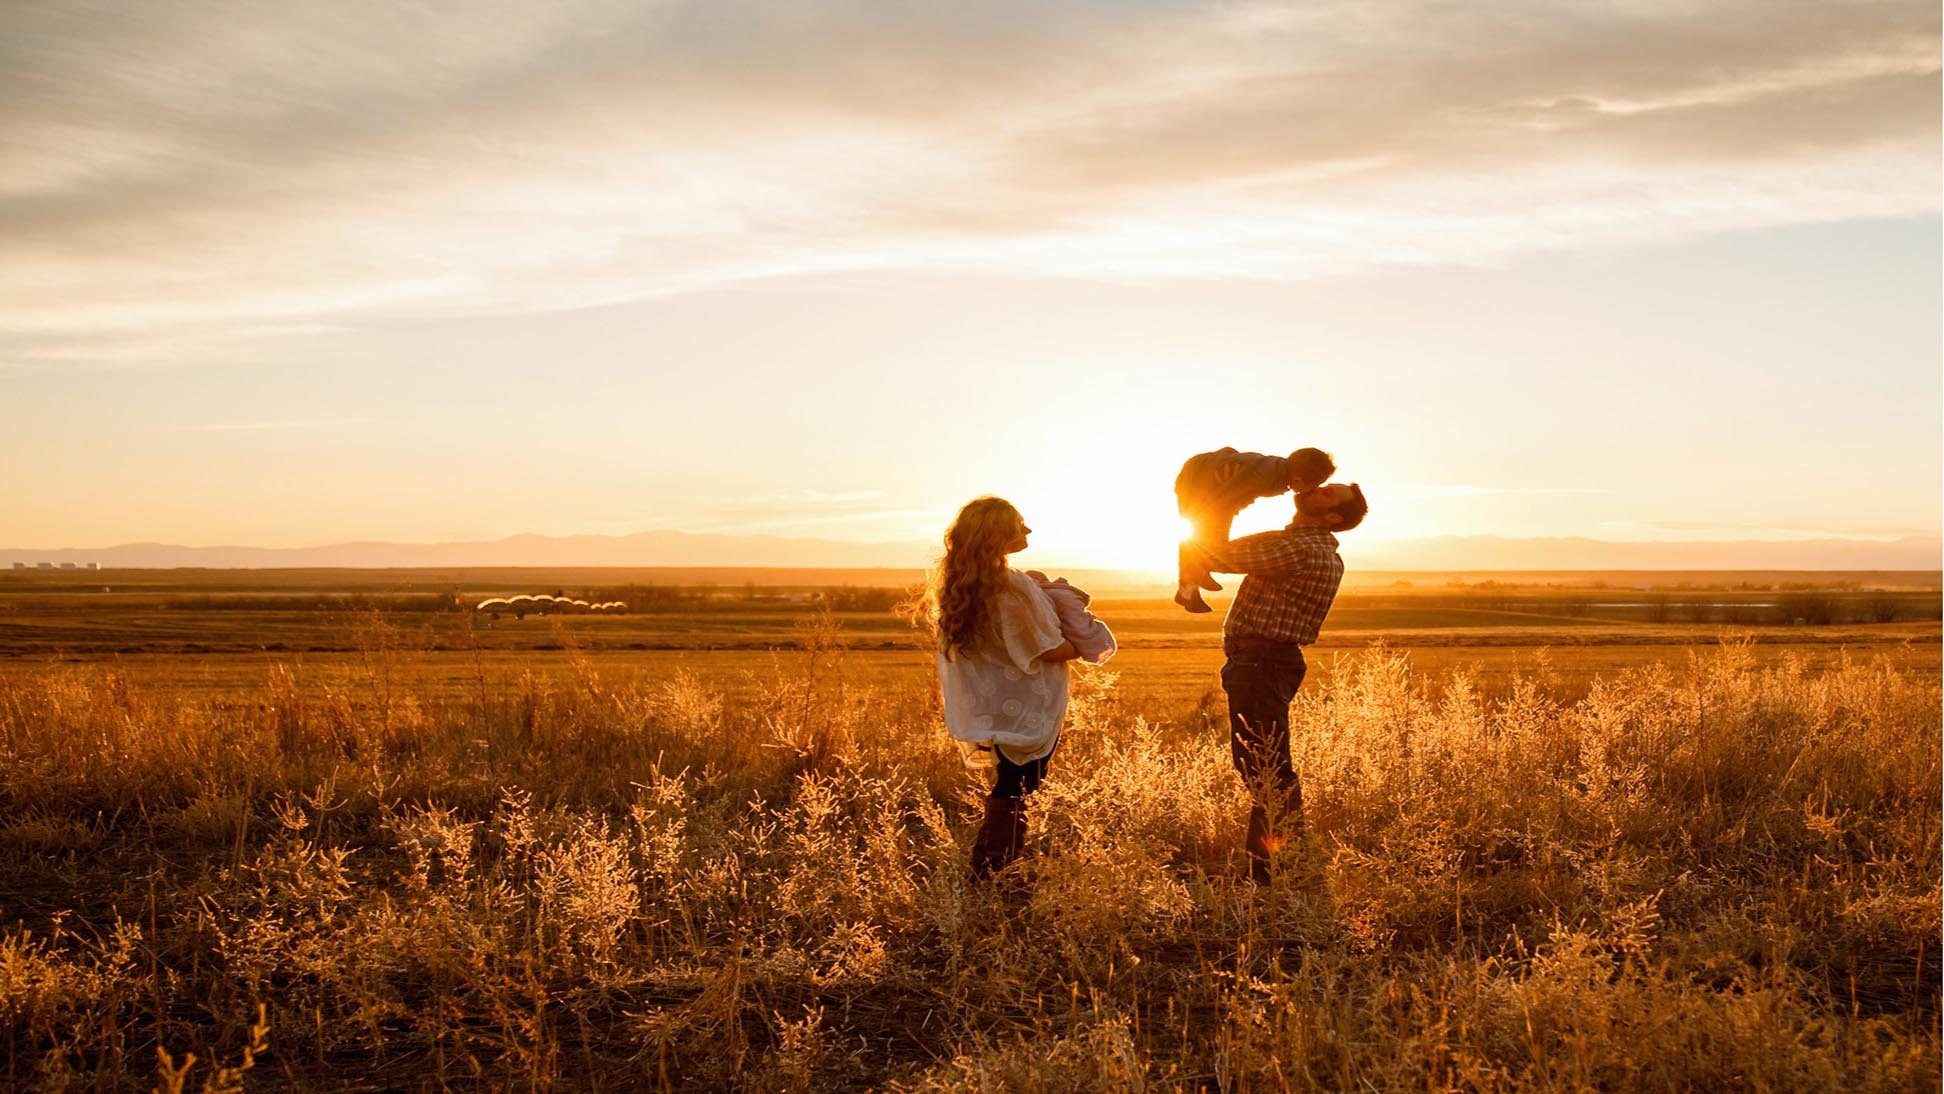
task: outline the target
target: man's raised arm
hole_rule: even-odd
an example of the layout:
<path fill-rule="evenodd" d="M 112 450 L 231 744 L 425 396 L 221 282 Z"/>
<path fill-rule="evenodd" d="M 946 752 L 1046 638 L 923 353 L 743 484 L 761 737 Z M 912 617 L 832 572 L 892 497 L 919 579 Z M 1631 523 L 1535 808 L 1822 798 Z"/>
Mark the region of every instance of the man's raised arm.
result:
<path fill-rule="evenodd" d="M 1210 572 L 1269 575 L 1293 573 L 1313 563 L 1314 551 L 1310 545 L 1286 532 L 1265 532 L 1225 541 L 1206 539 L 1190 541 Z"/>

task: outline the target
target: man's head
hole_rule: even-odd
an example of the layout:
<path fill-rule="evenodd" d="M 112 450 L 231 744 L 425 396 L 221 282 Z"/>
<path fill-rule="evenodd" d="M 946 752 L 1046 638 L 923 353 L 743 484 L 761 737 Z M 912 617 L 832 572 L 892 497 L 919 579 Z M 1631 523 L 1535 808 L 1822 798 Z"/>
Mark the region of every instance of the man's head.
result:
<path fill-rule="evenodd" d="M 1309 492 L 1326 482 L 1336 469 L 1332 455 L 1316 448 L 1302 448 L 1290 453 L 1286 461 L 1289 470 L 1290 486 L 1298 494 Z"/>
<path fill-rule="evenodd" d="M 1322 528 L 1334 532 L 1348 531 L 1358 526 L 1368 512 L 1367 503 L 1359 484 L 1329 484 L 1296 496 L 1297 523 L 1305 526 Z"/>

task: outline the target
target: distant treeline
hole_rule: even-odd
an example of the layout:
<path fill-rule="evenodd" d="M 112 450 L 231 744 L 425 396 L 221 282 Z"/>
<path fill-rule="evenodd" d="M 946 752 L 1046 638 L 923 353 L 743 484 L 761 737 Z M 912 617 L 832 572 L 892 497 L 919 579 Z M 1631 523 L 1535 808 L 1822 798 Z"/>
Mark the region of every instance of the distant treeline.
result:
<path fill-rule="evenodd" d="M 1725 595 L 1720 591 L 1680 591 L 1620 589 L 1562 592 L 1535 592 L 1529 588 L 1497 587 L 1488 583 L 1466 587 L 1464 591 L 1410 594 L 1351 593 L 1343 601 L 1367 609 L 1498 611 L 1579 618 L 1676 623 L 1820 625 L 1939 620 L 1944 617 L 1944 599 L 1936 592 L 1796 588 Z"/>
<path fill-rule="evenodd" d="M 1636 589 L 1624 587 L 1559 590 L 1485 583 L 1418 591 L 1347 590 L 1339 603 L 1345 607 L 1414 611 L 1493 611 L 1544 616 L 1639 622 L 1745 625 L 1820 625 L 1931 621 L 1944 619 L 1944 600 L 1938 592 L 1841 588 Z M 489 595 L 543 592 L 595 602 L 620 601 L 630 614 L 695 613 L 823 609 L 847 613 L 888 613 L 914 593 L 915 589 L 851 585 L 810 587 L 629 584 L 603 587 L 512 590 Z M 164 597 L 154 602 L 163 609 L 196 611 L 441 613 L 468 611 L 489 593 L 447 591 L 387 593 L 200 594 Z"/>
<path fill-rule="evenodd" d="M 733 587 L 710 585 L 684 586 L 645 584 L 634 584 L 590 589 L 584 594 L 588 599 L 617 600 L 627 604 L 629 611 L 642 613 L 773 608 L 779 606 L 827 607 L 836 612 L 887 612 L 912 594 L 912 590 L 890 587 L 856 586 L 849 585 L 814 588 L 779 588 L 750 584 Z"/>
<path fill-rule="evenodd" d="M 419 613 L 465 611 L 469 605 L 458 593 L 265 594 L 205 594 L 164 597 L 157 603 L 161 609 L 191 611 L 238 611 L 386 612 Z"/>
<path fill-rule="evenodd" d="M 597 602 L 620 601 L 629 613 L 723 612 L 796 606 L 811 609 L 825 607 L 838 612 L 889 612 L 912 591 L 889 587 L 841 586 L 807 589 L 784 589 L 752 585 L 732 587 L 634 584 L 578 589 L 519 590 Z M 162 597 L 155 602 L 161 609 L 187 611 L 440 613 L 468 611 L 486 595 L 451 591 L 399 593 L 279 593 L 199 594 Z"/>

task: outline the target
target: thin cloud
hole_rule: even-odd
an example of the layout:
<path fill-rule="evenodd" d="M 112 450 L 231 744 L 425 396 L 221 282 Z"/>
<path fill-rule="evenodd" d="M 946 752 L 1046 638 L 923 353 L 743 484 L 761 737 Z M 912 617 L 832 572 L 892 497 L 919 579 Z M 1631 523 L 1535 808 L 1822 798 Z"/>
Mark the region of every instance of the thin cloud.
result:
<path fill-rule="evenodd" d="M 856 524 L 880 521 L 895 523 L 900 537 L 911 518 L 935 516 L 935 511 L 921 508 L 883 508 L 857 512 L 814 515 L 791 515 L 754 521 L 725 523 L 708 526 L 706 530 L 711 532 L 745 534 L 776 533 L 794 529 L 826 527 L 832 525 Z"/>
<path fill-rule="evenodd" d="M 838 491 L 821 491 L 810 488 L 716 499 L 682 499 L 691 504 L 699 504 L 705 511 L 719 513 L 738 513 L 752 511 L 772 512 L 782 509 L 822 512 L 834 507 L 878 507 L 887 496 L 882 490 Z"/>
<path fill-rule="evenodd" d="M 251 421 L 245 422 L 183 424 L 163 427 L 171 430 L 202 432 L 246 432 L 337 428 L 369 424 L 373 419 L 358 417 L 333 418 Z"/>
<path fill-rule="evenodd" d="M 1633 533 L 1672 534 L 1702 540 L 1850 540 L 1861 542 L 1890 542 L 1912 538 L 1936 538 L 1939 529 L 1843 529 L 1829 525 L 1802 525 L 1798 523 L 1754 521 L 1602 521 L 1599 527 Z"/>
<path fill-rule="evenodd" d="M 1390 497 L 1455 498 L 1497 495 L 1597 495 L 1618 493 L 1612 488 L 1497 486 L 1465 484 L 1410 483 L 1372 484 L 1370 489 Z"/>
<path fill-rule="evenodd" d="M 855 269 L 989 270 L 1103 278 L 1315 277 L 1390 263 L 1492 263 L 1541 249 L 1664 241 L 1735 228 L 1931 213 L 1937 209 L 1939 18 L 1935 4 L 1891 0 L 1834 5 L 1590 3 L 1460 6 L 1424 1 L 1129 6 L 638 4 L 618 0 L 440 9 L 269 8 L 236 0 L 177 0 L 109 14 L 76 2 L 8 9 L 0 23 L 0 140 L 9 150 L 0 201 L 0 336 L 152 337 L 159 328 L 580 307 L 752 278 Z"/>
<path fill-rule="evenodd" d="M 1814 539 L 1829 538 L 1881 542 L 1910 538 L 1936 538 L 1940 530 L 1908 527 L 1876 528 L 1849 528 L 1803 522 L 1743 522 L 1670 519 L 1666 520 L 1603 521 L 1600 526 L 1619 530 L 1695 534 L 1708 538 Z"/>
<path fill-rule="evenodd" d="M 783 534 L 832 527 L 880 525 L 867 533 L 878 538 L 909 538 L 914 518 L 941 519 L 937 510 L 896 504 L 883 490 L 829 491 L 809 488 L 713 498 L 675 497 L 660 500 L 660 511 L 651 518 L 634 518 L 634 526 L 718 534 Z"/>

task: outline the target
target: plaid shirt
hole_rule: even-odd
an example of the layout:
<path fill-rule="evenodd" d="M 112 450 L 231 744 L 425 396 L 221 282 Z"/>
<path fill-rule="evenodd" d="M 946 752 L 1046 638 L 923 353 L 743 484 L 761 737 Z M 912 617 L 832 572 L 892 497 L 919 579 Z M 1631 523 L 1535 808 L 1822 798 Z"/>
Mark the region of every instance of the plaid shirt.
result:
<path fill-rule="evenodd" d="M 1324 529 L 1305 527 L 1255 534 L 1216 545 L 1201 545 L 1204 558 L 1213 572 L 1245 574 L 1224 621 L 1224 636 L 1273 640 L 1306 646 L 1315 642 L 1322 624 L 1331 607 L 1344 572 L 1336 537 Z"/>

